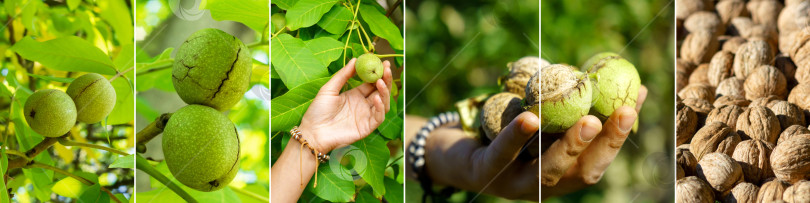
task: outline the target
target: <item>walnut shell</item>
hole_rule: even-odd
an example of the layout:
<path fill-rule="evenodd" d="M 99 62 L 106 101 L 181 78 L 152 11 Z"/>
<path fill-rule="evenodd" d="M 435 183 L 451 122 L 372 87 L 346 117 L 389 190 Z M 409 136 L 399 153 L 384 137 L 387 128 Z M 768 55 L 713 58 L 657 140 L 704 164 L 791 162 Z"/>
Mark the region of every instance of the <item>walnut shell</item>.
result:
<path fill-rule="evenodd" d="M 781 72 L 786 76 L 788 87 L 792 87 L 798 84 L 797 78 L 801 76 L 801 77 L 805 77 L 796 71 L 796 67 L 791 58 L 785 54 L 781 54 L 775 58 L 774 66 Z M 810 82 L 810 74 L 806 74 L 808 75 L 807 81 Z"/>
<path fill-rule="evenodd" d="M 716 5 L 717 12 L 720 17 L 723 24 L 728 24 L 733 18 L 747 15 L 747 11 L 744 0 L 722 0 L 724 1 L 719 1 Z"/>
<path fill-rule="evenodd" d="M 772 180 L 765 183 L 761 186 L 759 191 L 757 195 L 757 202 L 772 202 L 778 200 L 782 200 L 783 192 L 791 185 L 785 181 L 779 180 Z"/>
<path fill-rule="evenodd" d="M 756 200 L 758 191 L 759 191 L 759 187 L 753 184 L 745 182 L 741 182 L 743 183 L 738 184 L 731 190 L 729 194 L 725 196 L 724 202 L 729 203 L 752 203 Z"/>
<path fill-rule="evenodd" d="M 805 84 L 810 83 L 810 64 L 807 65 L 799 68 L 798 67 L 795 71 L 794 76 L 795 83 L 800 83 Z M 795 67 L 792 62 L 791 64 L 792 66 Z"/>
<path fill-rule="evenodd" d="M 750 104 L 749 103 L 749 107 L 757 106 L 762 107 L 769 107 L 776 103 L 776 102 L 783 101 L 773 95 L 769 95 L 769 96 L 759 98 L 752 100 Z"/>
<path fill-rule="evenodd" d="M 770 166 L 769 157 L 774 145 L 760 140 L 752 139 L 739 143 L 732 156 L 741 166 L 744 176 L 746 182 L 758 184 L 764 179 L 775 176 Z"/>
<path fill-rule="evenodd" d="M 714 108 L 711 103 L 704 99 L 692 98 L 686 98 L 681 102 L 685 105 L 688 106 L 694 110 L 698 115 L 698 117 L 704 116 L 703 117 L 705 118 L 712 109 Z"/>
<path fill-rule="evenodd" d="M 676 0 L 676 4 L 679 5 L 676 9 L 675 13 L 677 20 L 683 20 L 685 19 L 694 13 L 699 11 L 708 10 L 713 7 L 712 2 L 707 0 Z"/>
<path fill-rule="evenodd" d="M 720 122 L 715 122 L 711 123 L 707 123 L 703 128 L 699 129 L 692 139 L 690 146 L 690 150 L 699 162 L 706 154 L 714 152 L 718 149 L 718 145 L 722 142 L 728 137 L 733 136 L 739 136 L 729 126 L 724 123 Z"/>
<path fill-rule="evenodd" d="M 731 95 L 745 97 L 744 82 L 746 80 L 733 77 L 725 79 L 724 80 L 720 82 L 715 90 L 715 93 L 717 97 L 723 96 L 726 95 Z"/>
<path fill-rule="evenodd" d="M 788 53 L 796 65 L 799 70 L 803 67 L 810 66 L 810 26 L 795 33 L 793 46 L 788 51 Z"/>
<path fill-rule="evenodd" d="M 731 135 L 726 137 L 719 143 L 715 152 L 721 153 L 725 154 L 729 156 L 732 156 L 734 151 L 737 146 L 741 141 L 741 137 L 737 134 L 736 133 L 732 133 Z"/>
<path fill-rule="evenodd" d="M 734 58 L 734 63 L 733 65 L 734 73 L 737 78 L 744 79 L 750 74 L 757 68 L 762 65 L 770 65 L 774 58 L 774 54 L 770 46 L 766 41 L 762 40 L 751 40 L 739 48 Z"/>
<path fill-rule="evenodd" d="M 685 106 L 678 110 L 677 115 L 676 125 L 677 139 L 677 143 L 678 145 L 686 143 L 690 141 L 696 130 L 698 122 L 697 113 L 689 107 Z"/>
<path fill-rule="evenodd" d="M 715 54 L 711 59 L 707 75 L 710 85 L 715 87 L 718 86 L 721 81 L 725 79 L 733 76 L 733 67 L 732 67 L 734 55 L 730 52 L 724 51 L 720 51 Z"/>
<path fill-rule="evenodd" d="M 805 114 L 805 119 L 810 118 L 810 83 L 803 83 L 794 87 L 791 91 L 788 97 L 787 101 L 796 105 L 803 110 Z"/>
<path fill-rule="evenodd" d="M 685 173 L 685 176 L 695 176 L 696 174 L 696 169 L 698 162 L 694 155 L 689 151 L 689 147 L 687 146 L 684 148 L 680 147 L 676 149 L 676 159 L 677 164 L 682 166 Z"/>
<path fill-rule="evenodd" d="M 770 143 L 775 144 L 779 135 L 781 129 L 778 120 L 773 112 L 769 109 L 765 107 L 755 106 L 749 106 L 740 116 L 737 121 L 737 133 L 744 137 L 749 137 L 753 139 L 759 139 Z"/>
<path fill-rule="evenodd" d="M 779 35 L 775 27 L 771 25 L 758 24 L 751 27 L 751 31 L 750 36 L 746 39 L 751 40 L 763 40 L 767 42 L 774 54 L 778 51 L 778 43 Z"/>
<path fill-rule="evenodd" d="M 704 63 L 706 64 L 702 64 L 698 65 L 696 69 L 690 74 L 689 79 L 687 86 L 691 84 L 696 84 L 710 85 L 708 78 L 708 73 L 709 63 Z"/>
<path fill-rule="evenodd" d="M 725 32 L 725 27 L 720 18 L 716 13 L 708 11 L 699 11 L 692 14 L 684 20 L 684 26 L 688 32 L 708 31 L 716 36 Z"/>
<path fill-rule="evenodd" d="M 722 45 L 722 46 L 721 50 L 730 52 L 734 54 L 736 54 L 736 52 L 739 48 L 740 47 L 745 44 L 748 40 L 742 37 L 738 36 L 734 36 L 726 40 Z"/>
<path fill-rule="evenodd" d="M 685 173 L 682 166 L 681 165 L 677 165 L 676 168 L 676 180 L 679 180 L 685 177 Z"/>
<path fill-rule="evenodd" d="M 769 65 L 763 65 L 754 70 L 746 79 L 744 84 L 745 94 L 747 99 L 751 100 L 770 95 L 774 95 L 783 100 L 786 96 L 787 90 L 787 81 L 784 75 L 774 67 Z"/>
<path fill-rule="evenodd" d="M 777 142 L 777 144 L 782 143 L 782 142 L 791 138 L 798 135 L 809 134 L 810 134 L 810 129 L 804 126 L 798 125 L 792 125 L 782 131 Z"/>
<path fill-rule="evenodd" d="M 725 123 L 730 127 L 732 131 L 736 131 L 736 125 L 738 117 L 745 111 L 742 107 L 734 105 L 728 105 L 724 106 L 713 109 L 708 115 L 705 123 L 721 122 Z"/>
<path fill-rule="evenodd" d="M 796 136 L 781 143 L 775 147 L 771 154 L 770 161 L 775 175 L 778 179 L 787 181 L 793 183 L 797 182 L 797 181 L 810 178 L 810 137 L 804 136 Z"/>
<path fill-rule="evenodd" d="M 764 24 L 773 25 L 777 24 L 778 14 L 783 9 L 783 4 L 776 0 L 762 0 L 758 1 L 751 1 L 747 3 L 747 8 L 751 15 L 752 19 L 755 24 Z"/>
<path fill-rule="evenodd" d="M 714 101 L 713 106 L 716 108 L 721 107 L 727 105 L 734 105 L 742 107 L 747 107 L 750 103 L 750 101 L 745 99 L 743 96 L 735 95 L 724 95 L 726 96 L 721 96 Z"/>
<path fill-rule="evenodd" d="M 742 170 L 739 164 L 726 154 L 720 153 L 710 153 L 700 160 L 696 169 L 699 178 L 706 180 L 713 189 L 721 193 L 724 193 L 732 189 L 735 185 L 743 180 Z"/>
<path fill-rule="evenodd" d="M 719 47 L 719 43 L 712 32 L 708 31 L 697 31 L 691 33 L 687 35 L 683 42 L 681 46 L 681 52 L 680 57 L 692 63 L 699 64 L 709 62 L 713 54 L 717 51 Z"/>
<path fill-rule="evenodd" d="M 714 100 L 714 89 L 707 85 L 697 84 L 690 84 L 685 87 L 679 92 L 678 91 L 678 96 L 683 99 L 693 98 L 698 99 L 702 99 L 707 101 L 711 104 Z"/>
<path fill-rule="evenodd" d="M 690 176 L 679 180 L 676 183 L 676 198 L 678 202 L 689 203 L 715 203 L 714 194 L 712 188 L 709 184 L 695 176 Z"/>
<path fill-rule="evenodd" d="M 747 17 L 736 17 L 731 20 L 731 24 L 729 27 L 728 33 L 732 35 L 740 36 L 743 38 L 749 38 L 751 34 L 751 28 L 755 25 L 751 19 Z"/>
<path fill-rule="evenodd" d="M 786 101 L 780 101 L 769 107 L 774 113 L 779 121 L 780 125 L 783 130 L 787 128 L 792 125 L 798 125 L 805 126 L 805 118 L 804 114 L 800 108 L 794 104 L 790 103 Z"/>
<path fill-rule="evenodd" d="M 787 202 L 795 203 L 804 202 L 810 202 L 810 181 L 803 180 L 798 182 L 787 188 L 783 194 L 782 198 Z"/>

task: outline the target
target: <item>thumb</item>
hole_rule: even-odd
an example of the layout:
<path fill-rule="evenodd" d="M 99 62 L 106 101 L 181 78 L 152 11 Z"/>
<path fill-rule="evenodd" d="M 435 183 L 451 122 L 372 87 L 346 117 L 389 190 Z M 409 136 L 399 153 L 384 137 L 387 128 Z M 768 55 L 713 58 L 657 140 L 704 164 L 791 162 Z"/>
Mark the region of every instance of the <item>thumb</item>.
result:
<path fill-rule="evenodd" d="M 344 85 L 350 78 L 354 76 L 355 72 L 355 67 L 356 57 L 347 63 L 343 68 L 333 75 L 333 77 L 323 86 L 321 88 L 319 92 L 321 94 L 325 94 L 338 95 L 341 89 Z"/>
<path fill-rule="evenodd" d="M 529 112 L 524 112 L 511 121 L 510 124 L 505 127 L 490 145 L 487 149 L 484 158 L 485 162 L 490 164 L 491 168 L 499 170 L 506 167 L 512 160 L 516 158 L 527 141 L 532 138 L 535 133 L 539 131 L 539 120 L 537 116 Z"/>

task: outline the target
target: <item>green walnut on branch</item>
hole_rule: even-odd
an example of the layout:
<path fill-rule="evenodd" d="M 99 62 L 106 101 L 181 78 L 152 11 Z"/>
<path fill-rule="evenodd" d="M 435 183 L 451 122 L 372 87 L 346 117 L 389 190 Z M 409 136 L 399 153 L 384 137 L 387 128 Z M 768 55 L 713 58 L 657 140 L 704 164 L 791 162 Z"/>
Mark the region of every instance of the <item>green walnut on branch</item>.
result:
<path fill-rule="evenodd" d="M 249 88 L 249 80 L 251 76 L 252 63 L 248 48 L 237 38 L 220 30 L 211 28 L 199 30 L 188 37 L 178 49 L 172 71 L 172 81 L 177 93 L 183 101 L 189 104 L 198 104 L 210 106 L 220 111 L 224 111 L 235 105 Z"/>
<path fill-rule="evenodd" d="M 355 65 L 355 69 L 358 76 L 366 83 L 374 83 L 382 77 L 384 73 L 384 68 L 381 59 L 372 53 L 366 53 L 358 57 Z"/>
<path fill-rule="evenodd" d="M 108 80 L 100 74 L 92 73 L 88 73 L 74 80 L 68 87 L 66 91 L 69 96 L 74 101 L 77 112 L 77 121 L 87 123 L 96 123 L 101 121 L 108 116 L 115 106 L 116 96 L 114 88 Z"/>
<path fill-rule="evenodd" d="M 77 112 L 73 99 L 65 93 L 59 90 L 53 89 L 43 89 L 37 91 L 28 97 L 24 105 L 24 110 L 25 118 L 30 128 L 39 134 L 48 137 L 58 137 L 67 133 L 76 124 Z"/>
<path fill-rule="evenodd" d="M 633 64 L 615 53 L 606 52 L 597 54 L 586 61 L 583 66 L 581 72 L 572 66 L 557 64 L 550 65 L 543 67 L 542 81 L 541 122 L 542 132 L 553 133 L 563 132 L 572 126 L 583 116 L 590 114 L 595 116 L 604 121 L 618 108 L 622 106 L 636 107 L 641 80 Z"/>

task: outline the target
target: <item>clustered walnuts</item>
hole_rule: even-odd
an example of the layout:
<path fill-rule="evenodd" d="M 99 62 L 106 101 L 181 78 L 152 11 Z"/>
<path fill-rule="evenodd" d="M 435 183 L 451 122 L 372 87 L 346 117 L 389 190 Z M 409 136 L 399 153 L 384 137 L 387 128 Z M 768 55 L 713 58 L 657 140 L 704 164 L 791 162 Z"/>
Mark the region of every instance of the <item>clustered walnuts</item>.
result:
<path fill-rule="evenodd" d="M 25 118 L 31 128 L 36 132 L 47 137 L 57 137 L 65 135 L 75 125 L 77 121 L 91 124 L 99 122 L 109 115 L 116 103 L 116 94 L 114 89 L 109 80 L 101 75 L 94 73 L 88 73 L 77 78 L 70 84 L 65 92 L 54 89 L 46 89 L 38 90 L 27 98 L 24 107 Z"/>
<path fill-rule="evenodd" d="M 676 78 L 677 100 L 676 141 L 679 146 L 676 151 L 678 169 L 684 171 L 678 177 L 676 194 L 679 202 L 767 202 L 781 200 L 788 202 L 810 202 L 810 130 L 807 126 L 810 122 L 810 1 L 804 0 L 721 0 L 717 1 L 697 0 L 677 0 L 678 53 Z"/>
<path fill-rule="evenodd" d="M 217 29 L 203 29 L 189 36 L 178 49 L 172 71 L 172 81 L 177 93 L 188 105 L 179 109 L 171 115 L 163 131 L 162 146 L 165 161 L 172 175 L 181 183 L 191 188 L 206 192 L 222 189 L 231 182 L 239 170 L 240 156 L 240 142 L 237 128 L 222 112 L 228 110 L 241 100 L 248 87 L 252 68 L 249 49 L 236 37 Z"/>
<path fill-rule="evenodd" d="M 509 72 L 502 80 L 503 92 L 490 96 L 483 104 L 480 121 L 484 134 L 490 141 L 495 140 L 502 130 L 520 114 L 523 112 L 528 111 L 538 115 L 539 111 L 540 61 L 539 57 L 531 56 L 527 56 L 508 64 Z M 529 154 L 533 157 L 537 156 L 537 147 L 529 147 Z M 529 143 L 533 145 L 537 143 Z M 539 143 L 539 138 L 536 142 Z"/>

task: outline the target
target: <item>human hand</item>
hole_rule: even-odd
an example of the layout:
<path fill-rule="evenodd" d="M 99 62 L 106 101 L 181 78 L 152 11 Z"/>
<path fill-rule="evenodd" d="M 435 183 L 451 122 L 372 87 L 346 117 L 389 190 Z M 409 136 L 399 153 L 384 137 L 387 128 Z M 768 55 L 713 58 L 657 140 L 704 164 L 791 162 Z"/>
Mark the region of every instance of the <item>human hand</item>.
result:
<path fill-rule="evenodd" d="M 539 176 L 538 172 L 539 164 L 538 159 L 527 160 L 517 159 L 523 147 L 529 141 L 540 142 L 536 139 L 530 140 L 539 131 L 539 118 L 534 113 L 524 112 L 510 122 L 490 145 L 483 145 L 479 140 L 467 135 L 459 128 L 439 128 L 432 132 L 425 146 L 426 151 L 425 155 L 427 172 L 435 184 L 447 185 L 474 192 L 484 193 L 511 199 L 521 199 L 537 201 L 539 196 Z M 405 129 L 410 134 L 415 134 L 418 129 Z"/>
<path fill-rule="evenodd" d="M 392 83 L 392 74 L 389 61 L 383 61 L 384 71 L 383 77 L 374 83 L 365 83 L 348 91 L 340 93 L 341 89 L 348 80 L 354 76 L 356 59 L 352 59 L 349 63 L 334 75 L 319 91 L 304 115 L 299 127 L 306 139 L 309 135 L 313 138 L 307 139 L 310 145 L 321 152 L 326 153 L 334 149 L 348 145 L 366 137 L 371 133 L 384 121 L 385 115 L 390 110 L 390 87 Z"/>
<path fill-rule="evenodd" d="M 598 183 L 607 168 L 614 159 L 624 143 L 631 130 L 639 111 L 647 96 L 647 90 L 646 86 L 641 86 L 635 110 L 629 107 L 621 107 L 615 111 L 603 125 L 595 116 L 585 116 L 563 134 L 544 151 L 541 156 L 542 166 L 541 176 L 542 192 L 542 199 L 549 197 L 567 194 Z"/>

